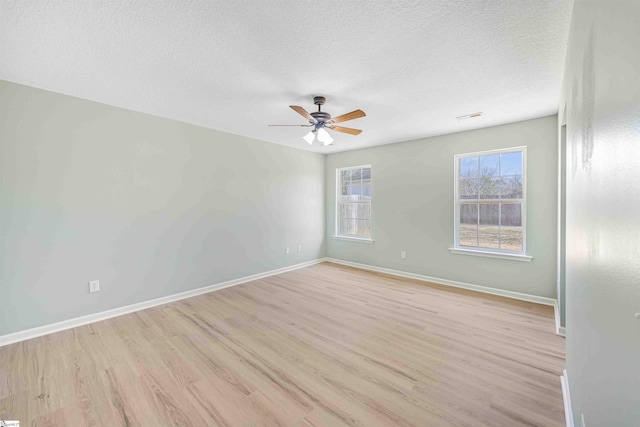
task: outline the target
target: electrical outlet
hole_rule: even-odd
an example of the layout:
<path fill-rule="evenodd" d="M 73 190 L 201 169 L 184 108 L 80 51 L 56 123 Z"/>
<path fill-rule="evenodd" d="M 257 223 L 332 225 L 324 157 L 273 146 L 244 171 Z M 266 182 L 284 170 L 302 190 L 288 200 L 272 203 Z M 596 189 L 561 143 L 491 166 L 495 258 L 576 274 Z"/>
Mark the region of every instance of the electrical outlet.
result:
<path fill-rule="evenodd" d="M 301 245 L 297 245 L 297 252 L 301 252 L 302 250 L 302 249 Z"/>
<path fill-rule="evenodd" d="M 406 259 L 407 257 L 406 251 L 401 251 L 400 254 L 400 258 L 402 259 Z"/>
<path fill-rule="evenodd" d="M 89 281 L 89 292 L 91 293 L 100 291 L 100 285 L 99 280 Z"/>
<path fill-rule="evenodd" d="M 287 247 L 285 249 L 285 255 L 289 255 L 290 253 L 290 249 L 291 248 Z"/>

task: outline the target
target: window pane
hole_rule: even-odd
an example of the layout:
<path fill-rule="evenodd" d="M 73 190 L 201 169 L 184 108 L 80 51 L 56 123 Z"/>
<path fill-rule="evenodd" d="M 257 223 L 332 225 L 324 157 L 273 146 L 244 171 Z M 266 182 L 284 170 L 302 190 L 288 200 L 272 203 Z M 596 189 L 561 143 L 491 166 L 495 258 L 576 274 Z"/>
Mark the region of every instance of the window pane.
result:
<path fill-rule="evenodd" d="M 478 230 L 479 240 L 479 247 L 483 248 L 492 249 L 500 249 L 500 227 L 496 226 L 480 225 Z"/>
<path fill-rule="evenodd" d="M 500 154 L 500 158 L 501 174 L 502 176 L 513 175 L 523 175 L 522 160 L 522 152 L 520 151 L 518 152 L 504 153 Z"/>
<path fill-rule="evenodd" d="M 522 226 L 522 206 L 518 202 L 513 204 L 501 204 L 501 225 L 514 226 Z"/>
<path fill-rule="evenodd" d="M 366 220 L 358 220 L 357 223 L 357 230 L 355 234 L 360 237 L 368 237 L 371 235 L 370 228 L 370 221 Z"/>
<path fill-rule="evenodd" d="M 466 157 L 459 159 L 459 168 L 460 178 L 467 178 L 480 176 L 478 174 L 478 157 Z"/>
<path fill-rule="evenodd" d="M 522 210 L 521 204 L 501 204 L 501 249 L 522 252 L 523 248 Z"/>
<path fill-rule="evenodd" d="M 461 223 L 459 233 L 460 243 L 459 241 L 460 246 L 477 247 L 478 245 L 478 234 L 477 236 L 478 225 L 462 224 Z"/>
<path fill-rule="evenodd" d="M 358 197 L 361 193 L 361 186 L 358 181 L 358 183 L 353 183 L 349 185 L 349 195 L 353 197 L 350 198 L 350 200 L 356 201 L 354 200 L 359 200 L 359 197 Z"/>
<path fill-rule="evenodd" d="M 362 199 L 366 200 L 370 200 L 371 196 L 371 185 L 370 181 L 363 181 L 362 187 L 363 186 L 362 192 L 363 196 L 366 196 Z"/>
<path fill-rule="evenodd" d="M 341 215 L 338 224 L 338 234 L 343 235 L 347 234 L 346 231 L 346 220 L 342 214 Z M 342 211 L 342 206 L 341 209 Z"/>
<path fill-rule="evenodd" d="M 512 176 L 506 176 L 501 179 L 500 190 L 502 200 L 503 199 L 521 199 L 523 196 L 523 179 L 522 175 L 516 175 Z"/>
<path fill-rule="evenodd" d="M 499 216 L 500 210 L 498 204 L 479 204 L 479 223 L 480 223 L 478 231 L 479 239 L 479 246 L 485 248 L 497 249 L 500 248 L 500 237 Z"/>
<path fill-rule="evenodd" d="M 500 158 L 498 154 L 492 155 L 485 155 L 479 157 L 479 176 L 486 177 L 491 177 L 498 176 L 500 172 L 499 168 L 500 162 Z"/>
<path fill-rule="evenodd" d="M 340 235 L 347 235 L 363 237 L 370 237 L 371 233 L 370 227 L 371 209 L 371 205 L 368 203 L 342 203 L 339 207 L 339 227 L 338 231 Z"/>
<path fill-rule="evenodd" d="M 344 170 L 339 174 L 341 175 L 340 180 L 341 178 L 341 184 L 343 185 L 349 182 L 350 180 L 350 171 L 348 170 Z"/>
<path fill-rule="evenodd" d="M 481 185 L 480 180 L 482 179 L 476 178 L 470 179 L 459 179 L 459 199 L 478 199 L 478 190 Z"/>
<path fill-rule="evenodd" d="M 470 246 L 477 247 L 478 243 L 477 229 L 478 213 L 478 204 L 462 204 L 460 208 L 459 243 L 462 246 Z"/>
<path fill-rule="evenodd" d="M 520 204 L 501 204 L 501 249 L 522 252 L 523 248 L 522 205 Z"/>
<path fill-rule="evenodd" d="M 508 226 L 501 226 L 501 249 L 511 251 L 522 252 L 523 244 L 523 238 L 522 227 Z"/>
<path fill-rule="evenodd" d="M 340 234 L 350 234 L 350 221 L 354 216 L 352 210 L 352 205 L 348 203 L 340 204 L 340 218 L 339 222 L 340 226 Z"/>
<path fill-rule="evenodd" d="M 460 209 L 460 224 L 477 224 L 478 220 L 478 204 L 461 204 Z"/>
<path fill-rule="evenodd" d="M 357 210 L 358 204 L 352 203 L 346 203 L 343 205 L 344 211 L 344 217 L 342 218 L 348 219 L 352 219 L 357 218 Z"/>
<path fill-rule="evenodd" d="M 346 220 L 348 216 L 348 205 L 346 204 L 340 204 L 339 207 L 339 219 L 338 221 L 340 234 L 344 234 L 344 227 L 346 227 Z"/>
<path fill-rule="evenodd" d="M 363 180 L 370 180 L 371 178 L 371 168 L 363 168 L 362 171 L 361 175 Z"/>
<path fill-rule="evenodd" d="M 343 235 L 354 235 L 355 231 L 357 227 L 357 219 L 354 219 L 350 217 L 345 217 L 341 219 L 340 224 L 340 234 Z"/>
<path fill-rule="evenodd" d="M 365 185 L 362 184 L 358 186 L 358 194 L 356 200 L 359 201 L 366 201 L 368 200 L 368 196 L 365 195 L 367 189 Z"/>
<path fill-rule="evenodd" d="M 501 182 L 501 178 L 495 178 L 485 177 L 479 179 L 479 187 L 478 191 L 480 199 L 496 199 L 500 197 Z"/>
<path fill-rule="evenodd" d="M 349 235 L 353 234 L 356 228 L 355 224 L 356 218 L 356 206 L 351 203 L 347 203 L 340 205 L 340 234 Z"/>
<path fill-rule="evenodd" d="M 479 225 L 490 225 L 499 226 L 499 204 L 479 204 Z"/>
<path fill-rule="evenodd" d="M 370 220 L 371 218 L 371 205 L 368 203 L 362 203 L 358 204 L 358 218 L 366 220 Z"/>

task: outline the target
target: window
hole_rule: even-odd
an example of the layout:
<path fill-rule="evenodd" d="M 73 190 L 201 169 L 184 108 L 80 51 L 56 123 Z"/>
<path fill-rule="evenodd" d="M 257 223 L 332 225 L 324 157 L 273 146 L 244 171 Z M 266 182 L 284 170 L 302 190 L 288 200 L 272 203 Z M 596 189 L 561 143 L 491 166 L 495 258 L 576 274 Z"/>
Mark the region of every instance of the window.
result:
<path fill-rule="evenodd" d="M 479 153 L 455 155 L 455 249 L 464 249 L 478 252 L 519 255 L 525 255 L 526 172 L 526 146 L 510 149 L 496 150 Z"/>
<path fill-rule="evenodd" d="M 336 200 L 336 237 L 342 237 L 367 240 L 371 241 L 371 202 L 372 198 L 371 183 L 371 165 L 342 168 L 336 170 L 336 185 L 337 189 Z"/>

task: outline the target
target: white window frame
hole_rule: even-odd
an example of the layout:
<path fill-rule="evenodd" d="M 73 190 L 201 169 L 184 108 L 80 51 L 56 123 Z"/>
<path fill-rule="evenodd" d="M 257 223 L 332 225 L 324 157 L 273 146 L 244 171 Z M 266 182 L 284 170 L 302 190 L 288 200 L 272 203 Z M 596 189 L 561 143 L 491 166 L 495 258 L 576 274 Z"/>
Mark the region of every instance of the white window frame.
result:
<path fill-rule="evenodd" d="M 534 258 L 526 254 L 526 222 L 527 200 L 527 146 L 520 146 L 508 148 L 458 154 L 454 156 L 454 247 L 449 249 L 450 253 L 522 261 L 529 262 Z M 465 203 L 460 202 L 459 197 L 459 163 L 461 158 L 481 156 L 494 154 L 509 153 L 512 152 L 522 152 L 522 172 L 523 178 L 522 199 L 511 199 L 508 201 L 521 204 L 522 222 L 522 252 L 488 248 L 460 246 L 459 238 L 460 216 L 460 206 Z M 500 199 L 479 199 L 472 201 L 475 203 L 494 204 L 505 203 Z"/>
<path fill-rule="evenodd" d="M 370 244 L 374 242 L 373 237 L 373 180 L 373 169 L 371 164 L 367 165 L 359 165 L 346 167 L 336 168 L 335 193 L 335 225 L 333 238 L 339 240 L 353 241 Z M 340 213 L 341 178 L 341 172 L 345 170 L 358 169 L 362 168 L 367 168 L 371 169 L 371 176 L 370 180 L 371 192 L 371 200 L 368 202 L 371 207 L 371 217 L 370 221 L 371 229 L 371 235 L 368 237 L 362 237 L 339 234 L 340 226 L 340 218 L 339 211 Z"/>

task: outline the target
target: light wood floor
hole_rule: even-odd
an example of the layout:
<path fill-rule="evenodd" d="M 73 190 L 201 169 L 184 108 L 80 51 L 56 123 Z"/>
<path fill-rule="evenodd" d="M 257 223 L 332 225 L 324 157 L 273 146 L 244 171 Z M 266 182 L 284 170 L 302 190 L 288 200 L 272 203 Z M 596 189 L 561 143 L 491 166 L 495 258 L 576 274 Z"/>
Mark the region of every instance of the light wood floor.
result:
<path fill-rule="evenodd" d="M 324 263 L 235 287 L 0 348 L 0 419 L 19 419 L 22 425 L 62 426 L 179 425 L 194 426 L 345 426 L 564 426 L 563 405 L 559 377 L 564 364 L 564 340 L 554 334 L 553 308 Z"/>

